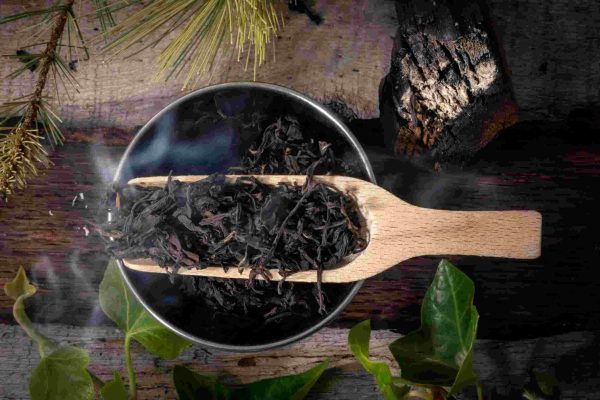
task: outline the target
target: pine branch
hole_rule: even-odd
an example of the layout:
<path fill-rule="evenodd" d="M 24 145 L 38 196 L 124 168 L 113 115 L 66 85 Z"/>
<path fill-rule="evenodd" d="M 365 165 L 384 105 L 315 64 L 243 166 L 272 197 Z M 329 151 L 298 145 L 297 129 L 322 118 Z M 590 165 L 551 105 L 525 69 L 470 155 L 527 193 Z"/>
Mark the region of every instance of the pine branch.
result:
<path fill-rule="evenodd" d="M 58 44 L 63 33 L 74 2 L 74 0 L 66 0 L 58 9 L 56 18 L 52 27 L 51 35 L 44 51 L 39 58 L 37 82 L 19 123 L 0 143 L 0 194 L 5 198 L 13 192 L 14 188 L 23 188 L 26 184 L 26 178 L 30 175 L 38 175 L 36 164 L 40 164 L 45 167 L 50 164 L 47 154 L 40 142 L 41 138 L 37 128 L 37 120 L 39 112 L 47 114 L 49 109 L 45 108 L 43 102 L 43 93 L 51 66 L 56 58 Z"/>
<path fill-rule="evenodd" d="M 280 0 L 149 0 L 143 7 L 106 31 L 106 37 L 110 38 L 105 50 L 117 55 L 127 51 L 131 55 L 157 43 L 177 31 L 159 57 L 157 77 L 162 76 L 168 78 L 172 75 L 185 74 L 183 89 L 194 84 L 202 73 L 209 70 L 222 44 L 226 42 L 234 47 L 237 54 L 237 59 L 245 58 L 245 68 L 253 59 L 253 73 L 256 80 L 257 67 L 266 62 L 266 50 L 272 39 L 281 28 L 282 21 L 278 8 L 284 3 Z"/>

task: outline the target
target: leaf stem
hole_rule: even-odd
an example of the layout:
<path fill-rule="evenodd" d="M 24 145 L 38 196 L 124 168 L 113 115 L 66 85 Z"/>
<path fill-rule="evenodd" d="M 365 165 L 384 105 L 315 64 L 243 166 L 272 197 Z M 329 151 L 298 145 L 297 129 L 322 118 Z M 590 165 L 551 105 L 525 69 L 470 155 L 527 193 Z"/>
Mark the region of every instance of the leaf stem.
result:
<path fill-rule="evenodd" d="M 133 368 L 132 360 L 131 356 L 130 347 L 131 342 L 130 335 L 126 334 L 125 339 L 124 348 L 125 356 L 125 360 L 129 381 L 129 393 L 131 399 L 136 400 L 137 396 L 136 377 Z"/>
<path fill-rule="evenodd" d="M 476 386 L 477 396 L 478 400 L 484 400 L 483 389 L 483 387 L 480 381 L 478 379 L 476 382 Z"/>
<path fill-rule="evenodd" d="M 105 383 L 104 381 L 103 381 L 97 376 L 88 369 L 87 371 L 89 374 L 92 380 L 94 387 L 99 391 L 101 390 Z"/>
<path fill-rule="evenodd" d="M 24 300 L 25 296 L 21 296 L 15 300 L 13 307 L 13 315 L 16 321 L 32 340 L 34 340 L 38 345 L 41 358 L 45 356 L 46 351 L 52 351 L 58 347 L 57 343 L 38 332 L 31 321 L 28 317 L 25 311 Z"/>

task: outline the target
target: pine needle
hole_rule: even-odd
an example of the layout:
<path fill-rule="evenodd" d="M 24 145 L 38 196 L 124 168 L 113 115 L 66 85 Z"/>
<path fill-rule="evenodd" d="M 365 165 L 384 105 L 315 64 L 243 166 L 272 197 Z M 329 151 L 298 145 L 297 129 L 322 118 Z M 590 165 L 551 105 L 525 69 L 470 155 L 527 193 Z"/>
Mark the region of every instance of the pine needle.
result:
<path fill-rule="evenodd" d="M 68 8 L 61 4 L 60 5 L 56 5 L 43 9 L 36 10 L 32 10 L 4 17 L 0 17 L 0 25 L 3 24 L 13 22 L 24 18 L 28 18 L 39 15 L 48 16 L 52 14 L 57 12 L 64 11 Z"/>
<path fill-rule="evenodd" d="M 76 85 L 76 81 L 61 55 L 61 50 L 66 49 L 69 57 L 72 57 L 71 51 L 84 49 L 87 55 L 87 49 L 72 10 L 74 0 L 64 0 L 63 4 L 53 6 L 43 10 L 25 12 L 7 17 L 0 18 L 0 24 L 38 15 L 43 16 L 42 22 L 35 25 L 38 30 L 32 37 L 37 46 L 45 46 L 39 53 L 20 52 L 27 55 L 27 59 L 19 58 L 25 64 L 9 75 L 10 79 L 17 77 L 27 69 L 38 72 L 34 92 L 6 103 L 0 107 L 0 113 L 6 117 L 0 123 L 0 195 L 6 199 L 16 189 L 25 188 L 29 177 L 38 175 L 39 167 L 47 167 L 50 163 L 42 142 L 45 136 L 52 147 L 63 143 L 63 135 L 59 128 L 61 120 L 51 107 L 43 93 L 49 76 L 53 76 L 56 87 L 59 79 L 65 87 Z M 37 38 L 49 30 L 49 38 L 47 42 L 39 43 Z M 9 121 L 18 120 L 17 125 L 7 126 Z M 81 46 L 74 45 L 74 40 L 80 41 Z M 66 40 L 67 44 L 63 45 L 62 40 Z"/>
<path fill-rule="evenodd" d="M 96 10 L 96 15 L 97 19 L 100 23 L 101 31 L 104 35 L 110 28 L 115 27 L 116 23 L 113 13 L 113 7 L 110 6 L 108 0 L 93 0 Z"/>
<path fill-rule="evenodd" d="M 174 75 L 185 74 L 183 89 L 196 83 L 201 74 L 209 70 L 225 38 L 229 36 L 229 44 L 234 46 L 238 62 L 246 52 L 245 68 L 247 69 L 251 57 L 253 61 L 253 76 L 256 80 L 257 68 L 265 62 L 268 47 L 272 38 L 281 28 L 277 6 L 281 0 L 151 0 L 142 8 L 105 32 L 111 38 L 104 50 L 115 56 L 127 52 L 137 52 L 136 49 L 149 47 L 142 42 L 150 40 L 152 46 L 173 31 L 175 26 L 183 25 L 159 56 L 157 78 L 162 77 L 167 79 Z"/>
<path fill-rule="evenodd" d="M 51 147 L 63 144 L 64 136 L 60 130 L 59 125 L 62 121 L 53 110 L 49 103 L 44 100 L 42 100 L 39 105 L 38 113 L 36 121 L 36 131 L 39 131 L 38 125 L 42 125 L 45 135 L 49 138 Z"/>
<path fill-rule="evenodd" d="M 5 78 L 10 79 L 15 79 L 23 73 L 29 69 L 32 73 L 38 67 L 42 54 L 32 54 L 30 53 L 26 55 L 18 54 L 13 55 L 9 55 L 3 56 L 7 58 L 17 59 L 22 62 L 21 66 L 6 76 Z"/>
<path fill-rule="evenodd" d="M 26 129 L 21 121 L 17 126 L 12 129 L 10 133 L 0 138 L 0 192 L 5 199 L 12 194 L 15 188 L 22 189 L 26 186 L 26 177 L 38 175 L 37 163 L 46 168 L 50 163 L 46 152 L 40 142 L 41 138 L 34 129 Z"/>

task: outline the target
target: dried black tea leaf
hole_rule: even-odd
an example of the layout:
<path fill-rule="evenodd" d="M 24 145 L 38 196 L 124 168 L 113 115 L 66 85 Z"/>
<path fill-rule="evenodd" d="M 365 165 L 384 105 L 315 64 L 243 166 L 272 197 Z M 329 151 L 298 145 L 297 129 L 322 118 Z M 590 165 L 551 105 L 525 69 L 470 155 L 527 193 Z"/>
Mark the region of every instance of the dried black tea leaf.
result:
<path fill-rule="evenodd" d="M 277 174 L 300 175 L 325 174 L 336 171 L 341 173 L 348 172 L 348 166 L 335 156 L 330 143 L 315 140 L 304 135 L 298 122 L 293 116 L 285 116 L 267 127 L 261 136 L 259 142 L 251 146 L 241 161 L 241 165 L 230 169 L 232 173 L 241 174 Z"/>
<path fill-rule="evenodd" d="M 184 183 L 170 179 L 164 188 L 123 187 L 118 191 L 121 205 L 111 229 L 122 234 L 107 243 L 107 248 L 117 258 L 149 257 L 175 275 L 180 268 L 200 268 L 217 265 L 251 269 L 247 286 L 251 288 L 259 276 L 268 281 L 271 277 L 269 270 L 276 268 L 283 277 L 295 272 L 313 269 L 320 271 L 336 267 L 344 257 L 363 250 L 366 242 L 360 234 L 360 218 L 353 200 L 334 189 L 323 184 L 313 182 L 311 175 L 303 186 L 281 183 L 276 186 L 266 186 L 253 177 L 239 177 L 232 183 L 227 183 L 224 176 L 216 174 L 204 180 L 192 183 Z M 319 306 L 324 309 L 322 295 L 318 294 Z M 217 294 L 213 295 L 221 306 L 224 301 Z"/>
<path fill-rule="evenodd" d="M 327 298 L 320 284 L 323 269 L 335 268 L 345 256 L 363 250 L 366 245 L 358 211 L 352 199 L 332 188 L 311 179 L 314 174 L 345 173 L 349 169 L 334 153 L 331 143 L 315 140 L 305 135 L 298 121 L 289 115 L 267 126 L 241 159 L 241 165 L 230 170 L 233 174 L 281 174 L 308 175 L 304 186 L 285 184 L 268 186 L 251 177 L 240 177 L 234 182 L 226 182 L 223 175 L 215 174 L 204 180 L 188 184 L 170 179 L 164 188 L 150 188 L 127 186 L 113 188 L 112 199 L 118 198 L 119 209 L 114 211 L 110 226 L 105 226 L 107 250 L 118 258 L 151 258 L 170 272 L 173 281 L 179 268 L 198 268 L 221 265 L 225 268 L 251 269 L 250 280 L 243 280 L 191 277 L 183 278 L 183 288 L 186 293 L 200 297 L 218 312 L 241 314 L 259 310 L 266 323 L 275 322 L 287 315 L 306 315 L 310 313 L 310 296 L 316 299 L 319 313 L 326 313 Z M 300 290 L 288 281 L 270 282 L 269 269 L 276 269 L 284 276 L 306 270 L 318 270 L 318 282 L 312 291 Z"/>

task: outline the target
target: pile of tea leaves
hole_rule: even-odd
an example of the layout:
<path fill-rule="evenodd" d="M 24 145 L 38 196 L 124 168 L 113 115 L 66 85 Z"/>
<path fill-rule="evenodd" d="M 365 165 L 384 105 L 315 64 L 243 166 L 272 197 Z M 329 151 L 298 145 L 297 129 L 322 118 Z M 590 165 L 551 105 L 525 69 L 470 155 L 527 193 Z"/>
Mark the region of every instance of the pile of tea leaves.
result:
<path fill-rule="evenodd" d="M 316 141 L 311 138 L 305 138 L 296 119 L 290 116 L 286 116 L 267 126 L 256 144 L 250 147 L 241 161 L 241 166 L 230 168 L 231 173 L 240 174 L 278 174 L 299 175 L 326 174 L 337 169 L 348 170 L 347 166 L 334 155 L 331 143 L 323 141 Z"/>
<path fill-rule="evenodd" d="M 281 280 L 274 286 L 268 269 L 276 269 L 284 277 L 299 271 L 316 270 L 318 281 L 314 293 L 320 313 L 326 313 L 326 299 L 321 288 L 321 274 L 324 269 L 335 268 L 344 257 L 363 250 L 366 244 L 358 212 L 352 198 L 312 179 L 315 173 L 323 174 L 341 165 L 328 143 L 305 139 L 296 120 L 286 116 L 268 126 L 243 158 L 240 166 L 232 169 L 234 174 L 306 174 L 307 178 L 303 186 L 281 183 L 274 187 L 263 184 L 253 177 L 243 176 L 232 182 L 217 174 L 199 182 L 183 183 L 170 178 L 165 187 L 139 187 L 126 185 L 116 188 L 119 206 L 109 227 L 111 239 L 106 242 L 108 251 L 118 258 L 151 258 L 175 276 L 180 268 L 198 268 L 220 265 L 226 268 L 251 269 L 249 281 L 194 277 L 191 281 L 186 277 L 185 290 L 202 297 L 217 309 L 247 313 L 249 308 L 261 308 L 266 319 L 299 307 L 308 309 L 305 298 L 294 293 L 294 285 Z"/>

